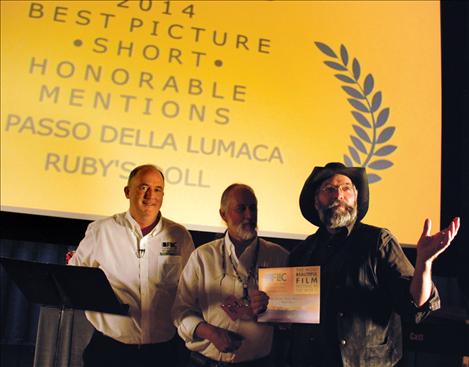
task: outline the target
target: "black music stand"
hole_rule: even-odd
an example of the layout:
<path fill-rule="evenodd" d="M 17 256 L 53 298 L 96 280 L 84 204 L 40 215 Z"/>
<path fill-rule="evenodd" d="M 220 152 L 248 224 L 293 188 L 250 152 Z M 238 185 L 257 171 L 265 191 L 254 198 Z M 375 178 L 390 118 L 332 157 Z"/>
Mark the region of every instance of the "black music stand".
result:
<path fill-rule="evenodd" d="M 0 261 L 9 276 L 13 280 L 29 302 L 54 307 L 60 309 L 56 342 L 56 353 L 54 359 L 54 366 L 56 366 L 58 350 L 59 337 L 63 315 L 66 309 L 74 309 L 96 311 L 121 315 L 128 315 L 128 306 L 120 303 L 103 271 L 97 268 L 41 263 L 0 257 Z"/>

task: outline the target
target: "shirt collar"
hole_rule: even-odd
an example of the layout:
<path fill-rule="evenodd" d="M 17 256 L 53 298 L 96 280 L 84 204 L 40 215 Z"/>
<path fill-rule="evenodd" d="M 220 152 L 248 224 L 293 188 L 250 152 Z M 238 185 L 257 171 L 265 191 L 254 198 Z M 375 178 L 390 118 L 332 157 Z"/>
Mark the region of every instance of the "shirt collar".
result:
<path fill-rule="evenodd" d="M 357 222 L 354 222 L 345 227 L 341 227 L 336 233 L 332 234 L 330 232 L 329 233 L 325 227 L 320 227 L 318 233 L 321 239 L 330 239 L 335 238 L 337 239 L 342 238 L 344 239 L 348 237 L 351 233 L 353 229 Z"/>
<path fill-rule="evenodd" d="M 133 232 L 137 234 L 140 237 L 142 237 L 142 233 L 139 225 L 136 221 L 131 215 L 129 210 L 125 213 L 125 217 L 129 224 Z M 154 236 L 159 233 L 162 229 L 163 225 L 163 217 L 160 211 L 160 218 L 158 222 L 154 228 L 146 235 L 149 236 Z"/>
<path fill-rule="evenodd" d="M 160 211 L 159 214 L 159 219 L 157 224 L 156 225 L 152 230 L 152 231 L 148 233 L 148 235 L 153 236 L 157 235 L 162 229 L 163 227 L 163 217 Z"/>
<path fill-rule="evenodd" d="M 226 231 L 224 239 L 224 245 L 228 255 L 232 258 L 236 266 L 240 261 L 242 265 L 246 264 L 250 264 L 254 255 L 254 251 L 256 244 L 257 240 L 257 236 L 253 238 L 251 242 L 246 248 L 241 255 L 239 260 L 235 251 L 235 246 L 231 240 L 229 236 L 228 231 Z"/>

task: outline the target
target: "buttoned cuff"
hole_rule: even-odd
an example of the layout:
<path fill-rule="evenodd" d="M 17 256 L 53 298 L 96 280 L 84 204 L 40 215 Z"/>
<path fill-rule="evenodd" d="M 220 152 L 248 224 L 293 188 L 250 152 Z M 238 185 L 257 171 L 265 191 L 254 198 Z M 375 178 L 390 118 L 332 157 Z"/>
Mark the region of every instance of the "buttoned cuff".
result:
<path fill-rule="evenodd" d="M 416 305 L 411 297 L 411 302 L 414 309 L 415 317 L 415 322 L 418 323 L 422 321 L 430 312 L 437 310 L 441 307 L 439 294 L 437 289 L 433 283 L 431 293 L 429 299 L 420 307 Z"/>
<path fill-rule="evenodd" d="M 191 341 L 191 342 L 203 340 L 195 334 L 196 327 L 201 323 L 205 321 L 202 317 L 195 315 L 190 315 L 185 317 L 184 318 L 181 323 L 180 328 L 181 331 L 186 341 Z"/>

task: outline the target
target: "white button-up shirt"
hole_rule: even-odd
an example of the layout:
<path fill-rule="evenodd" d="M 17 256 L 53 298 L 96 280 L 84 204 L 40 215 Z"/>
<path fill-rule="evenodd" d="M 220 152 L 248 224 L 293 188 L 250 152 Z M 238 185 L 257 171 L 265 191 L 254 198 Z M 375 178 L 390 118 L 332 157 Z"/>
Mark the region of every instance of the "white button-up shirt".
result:
<path fill-rule="evenodd" d="M 104 271 L 115 293 L 121 302 L 129 305 L 130 317 L 89 311 L 85 311 L 87 318 L 95 328 L 104 334 L 126 344 L 148 344 L 168 341 L 175 335 L 175 329 L 171 321 L 170 313 L 176 291 L 177 284 L 182 269 L 194 248 L 192 239 L 188 231 L 181 225 L 162 217 L 150 233 L 143 236 L 138 223 L 126 212 L 93 222 L 88 227 L 84 238 L 80 243 L 75 254 L 70 261 L 71 265 L 98 267 Z M 145 250 L 142 257 L 137 256 L 138 249 Z"/>
<path fill-rule="evenodd" d="M 237 269 L 242 279 L 246 279 L 255 257 L 257 238 L 244 251 L 238 259 L 234 247 L 227 233 L 224 238 L 202 245 L 194 251 L 184 269 L 180 279 L 176 298 L 173 308 L 173 315 L 179 334 L 184 340 L 188 349 L 198 352 L 211 359 L 234 363 L 253 360 L 267 356 L 271 350 L 273 331 L 271 326 L 250 320 L 232 320 L 220 306 L 228 296 L 233 295 L 238 298 L 243 298 L 243 287 L 234 270 L 233 263 Z M 218 327 L 229 330 L 241 335 L 244 339 L 239 349 L 233 353 L 222 353 L 209 341 L 198 338 L 194 333 L 197 326 L 204 321 Z M 280 246 L 259 238 L 259 249 L 255 274 L 258 267 L 278 267 L 287 265 L 288 252 Z M 256 278 L 251 278 L 249 284 L 249 289 L 257 289 Z"/>

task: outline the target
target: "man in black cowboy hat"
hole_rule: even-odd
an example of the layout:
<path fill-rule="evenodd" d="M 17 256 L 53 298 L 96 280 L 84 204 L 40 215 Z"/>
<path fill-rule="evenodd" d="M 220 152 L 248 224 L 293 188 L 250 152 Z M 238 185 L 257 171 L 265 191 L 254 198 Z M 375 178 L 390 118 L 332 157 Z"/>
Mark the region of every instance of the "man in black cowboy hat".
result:
<path fill-rule="evenodd" d="M 417 246 L 417 254 L 415 270 L 404 254 L 396 239 L 388 230 L 360 223 L 368 210 L 369 196 L 367 176 L 364 168 L 346 167 L 340 163 L 330 163 L 323 167 L 315 167 L 305 183 L 300 196 L 300 207 L 304 217 L 319 228 L 317 232 L 309 237 L 295 248 L 290 257 L 290 266 L 321 265 L 321 304 L 319 325 L 293 325 L 291 345 L 291 363 L 293 367 L 306 366 L 394 366 L 402 356 L 401 316 L 419 323 L 431 310 L 439 308 L 439 295 L 431 280 L 432 261 L 447 248 L 459 229 L 459 218 L 455 218 L 449 227 L 431 236 L 431 222 L 427 219 Z"/>

